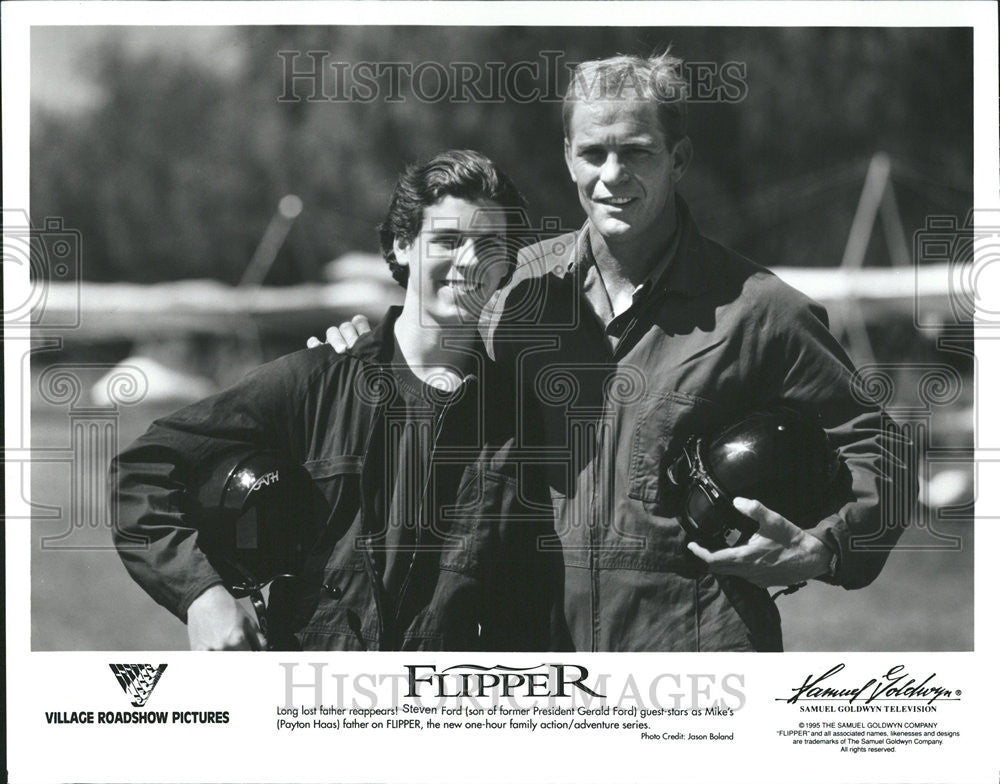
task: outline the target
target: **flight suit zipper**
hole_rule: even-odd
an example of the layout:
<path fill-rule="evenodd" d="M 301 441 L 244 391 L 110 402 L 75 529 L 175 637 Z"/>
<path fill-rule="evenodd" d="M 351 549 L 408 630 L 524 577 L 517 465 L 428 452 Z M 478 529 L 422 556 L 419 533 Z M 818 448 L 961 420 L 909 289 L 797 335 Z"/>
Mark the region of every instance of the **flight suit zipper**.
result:
<path fill-rule="evenodd" d="M 602 485 L 601 473 L 604 469 L 605 427 L 608 411 L 608 402 L 603 400 L 600 414 L 593 426 L 597 429 L 594 435 L 595 451 L 593 469 L 590 474 L 590 512 L 587 526 L 590 581 L 591 587 L 591 651 L 600 651 L 601 624 L 600 617 L 601 592 L 600 585 L 600 555 L 599 548 L 603 542 L 603 537 L 598 529 L 602 522 L 598 510 L 599 503 L 598 494 L 598 487 Z M 600 321 L 589 302 L 585 299 L 586 307 L 591 307 L 592 327 L 599 330 L 606 343 L 607 339 Z M 613 360 L 613 350 L 606 355 Z"/>
<path fill-rule="evenodd" d="M 370 535 L 365 535 L 362 555 L 366 573 L 370 581 L 376 612 L 376 649 L 387 650 L 385 612 L 382 582 L 376 571 L 374 549 Z M 369 496 L 366 487 L 367 467 L 370 459 L 372 443 L 380 422 L 384 419 L 385 403 L 377 408 L 365 442 L 360 479 L 361 491 L 361 532 L 369 532 L 372 519 Z"/>
<path fill-rule="evenodd" d="M 611 476 L 604 482 L 602 476 L 606 464 L 613 467 L 614 461 L 606 460 L 606 432 L 615 415 L 612 405 L 606 398 L 603 402 L 601 414 L 596 423 L 594 468 L 591 474 L 591 489 L 590 518 L 588 527 L 591 594 L 591 648 L 594 652 L 601 650 L 600 641 L 601 628 L 600 617 L 601 592 L 600 587 L 600 553 L 598 547 L 603 547 L 605 537 L 598 527 L 613 525 L 613 518 L 605 519 L 598 511 L 600 500 L 598 496 L 598 488 L 603 485 L 610 496 L 613 485 Z M 620 360 L 626 354 L 627 339 L 634 330 L 642 313 L 636 313 L 626 327 L 615 346 L 609 353 L 610 364 L 614 365 L 616 369 Z M 596 327 L 600 328 L 605 341 L 607 340 L 603 327 L 598 327 L 599 320 L 594 313 Z M 608 513 L 614 514 L 613 506 Z"/>
<path fill-rule="evenodd" d="M 397 649 L 401 647 L 402 637 L 399 627 L 400 614 L 405 600 L 405 596 L 420 548 L 422 531 L 424 519 L 424 508 L 434 469 L 434 461 L 445 414 L 452 404 L 448 403 L 444 405 L 436 417 L 432 429 L 432 440 L 427 472 L 419 501 L 413 550 L 410 555 L 409 563 L 397 596 L 395 614 L 393 620 L 393 628 L 394 644 Z"/>

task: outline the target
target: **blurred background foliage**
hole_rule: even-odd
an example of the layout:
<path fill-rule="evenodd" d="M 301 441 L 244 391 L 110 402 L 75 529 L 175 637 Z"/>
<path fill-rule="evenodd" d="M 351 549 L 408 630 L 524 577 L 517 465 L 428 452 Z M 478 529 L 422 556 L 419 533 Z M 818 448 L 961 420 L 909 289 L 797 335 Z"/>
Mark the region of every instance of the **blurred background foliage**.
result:
<path fill-rule="evenodd" d="M 557 217 L 567 229 L 579 225 L 582 215 L 562 160 L 561 125 L 558 102 L 423 102 L 403 77 L 400 101 L 278 101 L 289 90 L 280 51 L 324 51 L 332 62 L 543 62 L 542 52 L 559 52 L 558 84 L 566 85 L 567 63 L 624 52 L 652 53 L 672 44 L 674 53 L 694 62 L 745 62 L 748 91 L 739 103 L 708 102 L 691 105 L 689 129 L 697 157 L 681 186 L 704 232 L 767 265 L 833 265 L 839 263 L 869 157 L 878 150 L 889 152 L 904 226 L 911 233 L 931 214 L 965 214 L 972 204 L 972 36 L 967 29 L 524 28 L 360 27 L 246 28 L 110 28 L 82 40 L 69 28 L 34 28 L 33 59 L 43 61 L 71 44 L 73 59 L 62 93 L 43 83 L 34 87 L 31 147 L 31 205 L 34 222 L 55 214 L 83 234 L 83 279 L 152 283 L 199 276 L 237 282 L 281 196 L 295 192 L 305 205 L 266 282 L 279 285 L 320 279 L 323 264 L 348 250 L 377 251 L 374 232 L 397 174 L 407 162 L 449 147 L 480 148 L 506 168 L 529 198 L 532 220 Z M 889 263 L 880 234 L 876 231 L 867 264 Z M 311 90 L 299 80 L 292 92 L 305 97 Z M 302 71 L 311 64 L 302 56 L 294 65 Z"/>

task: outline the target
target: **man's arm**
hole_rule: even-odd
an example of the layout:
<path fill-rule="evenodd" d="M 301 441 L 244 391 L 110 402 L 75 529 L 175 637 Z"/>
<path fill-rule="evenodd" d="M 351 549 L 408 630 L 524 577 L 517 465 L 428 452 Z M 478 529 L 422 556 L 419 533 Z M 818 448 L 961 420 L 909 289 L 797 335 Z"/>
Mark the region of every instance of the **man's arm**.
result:
<path fill-rule="evenodd" d="M 762 586 L 784 585 L 817 578 L 852 589 L 865 586 L 876 578 L 907 522 L 916 500 L 916 472 L 911 467 L 911 442 L 893 421 L 874 404 L 863 400 L 853 379 L 855 367 L 829 331 L 825 309 L 791 289 L 781 285 L 754 317 L 761 337 L 753 352 L 765 397 L 795 403 L 818 414 L 849 474 L 850 482 L 835 508 L 814 527 L 804 530 L 756 502 L 737 502 L 738 510 L 757 521 L 762 527 L 745 546 L 710 553 L 694 543 L 688 547 L 716 572 L 740 576 Z"/>
<path fill-rule="evenodd" d="M 294 450 L 295 407 L 301 404 L 302 392 L 285 359 L 256 370 L 235 386 L 157 421 L 145 433 L 112 461 L 109 476 L 115 524 L 112 535 L 126 569 L 151 597 L 187 624 L 193 649 L 224 649 L 258 647 L 263 643 L 245 610 L 222 587 L 222 580 L 198 545 L 198 533 L 191 520 L 197 510 L 196 489 L 213 465 L 228 454 L 249 445 L 288 454 Z"/>
<path fill-rule="evenodd" d="M 325 332 L 325 343 L 330 345 L 338 354 L 342 354 L 353 346 L 360 337 L 372 331 L 369 320 L 363 315 L 357 314 L 349 321 L 343 322 L 339 325 L 330 326 Z M 307 340 L 307 348 L 316 348 L 324 345 L 324 341 L 314 336 L 310 336 Z"/>
<path fill-rule="evenodd" d="M 918 489 L 912 442 L 906 432 L 871 400 L 866 399 L 855 377 L 856 370 L 845 352 L 829 331 L 826 311 L 816 303 L 800 298 L 783 325 L 779 322 L 770 352 L 778 357 L 784 372 L 780 382 L 781 395 L 788 401 L 798 402 L 816 412 L 849 473 L 850 483 L 838 507 L 809 531 L 836 554 L 834 574 L 821 576 L 831 582 L 849 588 L 861 588 L 876 579 L 914 511 Z"/>

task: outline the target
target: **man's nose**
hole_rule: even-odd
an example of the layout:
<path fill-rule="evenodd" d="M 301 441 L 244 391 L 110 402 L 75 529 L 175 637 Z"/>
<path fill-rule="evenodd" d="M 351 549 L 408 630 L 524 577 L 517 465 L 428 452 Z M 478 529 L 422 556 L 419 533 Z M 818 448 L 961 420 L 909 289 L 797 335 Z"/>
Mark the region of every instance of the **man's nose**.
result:
<path fill-rule="evenodd" d="M 606 157 L 600 172 L 601 179 L 604 183 L 612 185 L 617 183 L 627 178 L 628 174 L 619 156 L 614 152 L 610 152 Z"/>

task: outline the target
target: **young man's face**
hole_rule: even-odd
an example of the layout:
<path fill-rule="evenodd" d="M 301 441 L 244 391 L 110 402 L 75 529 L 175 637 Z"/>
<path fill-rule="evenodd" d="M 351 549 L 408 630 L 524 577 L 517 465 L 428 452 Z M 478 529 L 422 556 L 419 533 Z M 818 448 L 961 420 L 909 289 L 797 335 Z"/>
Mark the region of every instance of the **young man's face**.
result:
<path fill-rule="evenodd" d="M 601 100 L 578 103 L 573 109 L 569 127 L 569 137 L 565 142 L 565 158 L 573 181 L 577 184 L 579 199 L 593 226 L 611 245 L 657 239 L 657 233 L 666 224 L 671 226 L 676 184 L 686 167 L 688 146 L 686 141 L 678 144 L 676 155 L 669 147 L 654 103 L 638 100 Z"/>
<path fill-rule="evenodd" d="M 409 245 L 395 243 L 396 260 L 410 268 L 404 307 L 416 307 L 424 318 L 442 325 L 451 324 L 476 325 L 484 307 L 496 291 L 508 268 L 506 231 L 507 221 L 502 209 L 492 201 L 474 202 L 448 195 L 424 209 L 420 232 Z"/>

